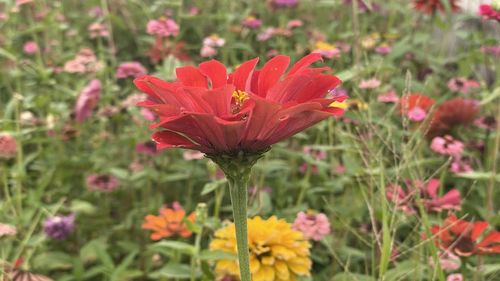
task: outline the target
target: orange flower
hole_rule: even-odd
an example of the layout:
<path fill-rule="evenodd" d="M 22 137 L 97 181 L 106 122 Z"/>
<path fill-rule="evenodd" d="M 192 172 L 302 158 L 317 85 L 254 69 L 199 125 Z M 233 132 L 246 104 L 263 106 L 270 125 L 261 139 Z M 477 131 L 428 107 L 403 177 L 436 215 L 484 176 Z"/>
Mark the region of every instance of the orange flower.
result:
<path fill-rule="evenodd" d="M 145 229 L 152 230 L 153 232 L 150 237 L 153 240 L 159 240 L 163 238 L 170 237 L 176 235 L 183 237 L 188 237 L 192 235 L 192 233 L 186 226 L 183 220 L 186 216 L 185 210 L 181 208 L 161 208 L 159 216 L 149 215 L 146 216 L 142 228 Z M 192 222 L 196 221 L 195 220 L 195 214 L 193 211 L 186 219 Z"/>

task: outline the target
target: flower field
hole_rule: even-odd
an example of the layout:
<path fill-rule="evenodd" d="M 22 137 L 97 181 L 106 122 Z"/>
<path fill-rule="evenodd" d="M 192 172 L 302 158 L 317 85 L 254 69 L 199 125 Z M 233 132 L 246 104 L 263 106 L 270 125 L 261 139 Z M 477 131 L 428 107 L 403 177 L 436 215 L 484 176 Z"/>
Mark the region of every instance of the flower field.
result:
<path fill-rule="evenodd" d="M 240 0 L 92 0 L 84 1 L 2 0 L 0 6 L 0 281 L 122 281 L 133 280 L 302 281 L 366 281 L 385 280 L 500 281 L 500 124 L 500 0 Z"/>

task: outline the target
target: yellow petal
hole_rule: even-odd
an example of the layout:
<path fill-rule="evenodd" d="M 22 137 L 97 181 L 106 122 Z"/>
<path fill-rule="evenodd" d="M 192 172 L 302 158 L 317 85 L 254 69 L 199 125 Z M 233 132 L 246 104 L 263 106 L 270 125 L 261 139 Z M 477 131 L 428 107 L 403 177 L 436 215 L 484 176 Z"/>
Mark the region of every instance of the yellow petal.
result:
<path fill-rule="evenodd" d="M 259 271 L 254 274 L 253 275 L 253 281 L 274 281 L 275 277 L 275 273 L 272 267 L 266 266 L 261 266 Z"/>
<path fill-rule="evenodd" d="M 300 257 L 298 258 L 294 258 L 289 261 L 288 260 L 288 265 L 291 271 L 292 271 L 298 275 L 309 275 L 309 271 L 311 267 L 311 262 L 308 258 L 304 258 Z"/>
<path fill-rule="evenodd" d="M 274 266 L 276 273 L 277 277 L 282 280 L 288 280 L 290 276 L 290 273 L 288 267 L 286 263 L 282 261 L 276 261 Z"/>

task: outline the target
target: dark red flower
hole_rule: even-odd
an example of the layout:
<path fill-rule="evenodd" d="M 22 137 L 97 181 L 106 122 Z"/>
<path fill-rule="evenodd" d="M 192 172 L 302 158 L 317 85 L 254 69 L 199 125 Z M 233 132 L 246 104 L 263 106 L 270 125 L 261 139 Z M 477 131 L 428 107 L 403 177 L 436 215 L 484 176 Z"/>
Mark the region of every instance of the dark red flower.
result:
<path fill-rule="evenodd" d="M 414 8 L 419 11 L 429 14 L 433 14 L 439 11 L 440 12 L 444 12 L 446 9 L 445 4 L 443 4 L 444 0 L 413 0 Z M 451 9 L 452 12 L 458 12 L 460 9 L 457 0 L 447 0 Z"/>
<path fill-rule="evenodd" d="M 267 149 L 273 144 L 285 139 L 331 116 L 341 116 L 344 111 L 339 104 L 345 100 L 345 96 L 329 98 L 324 98 L 325 94 L 342 82 L 335 76 L 322 73 L 330 68 L 309 68 L 311 64 L 321 59 L 320 54 L 310 54 L 299 61 L 284 75 L 290 61 L 289 57 L 281 55 L 275 57 L 269 61 L 259 70 L 255 69 L 258 58 L 243 63 L 232 73 L 228 75 L 225 66 L 216 60 L 205 62 L 196 67 L 189 66 L 176 69 L 177 81 L 170 83 L 151 76 L 143 76 L 134 81 L 138 89 L 149 95 L 149 100 L 138 104 L 153 111 L 160 117 L 160 121 L 151 127 L 164 129 L 155 133 L 152 139 L 158 143 L 157 149 L 177 147 L 192 149 L 208 154 L 231 154 L 241 152 L 260 152 Z"/>
<path fill-rule="evenodd" d="M 451 132 L 452 129 L 458 126 L 468 125 L 473 123 L 479 111 L 479 106 L 477 101 L 458 97 L 444 102 L 436 109 L 427 130 L 426 135 L 429 140 L 437 136 L 442 136 Z"/>
<path fill-rule="evenodd" d="M 485 231 L 489 226 L 488 222 L 484 221 L 470 222 L 459 219 L 453 214 L 449 214 L 442 226 L 432 226 L 431 230 L 432 234 L 436 236 L 435 241 L 437 246 L 444 250 L 455 254 L 459 256 L 467 256 L 500 253 L 500 231 L 492 231 L 486 234 Z"/>
<path fill-rule="evenodd" d="M 493 5 L 484 4 L 479 6 L 479 15 L 484 17 L 485 18 L 498 21 L 499 23 L 500 21 L 500 9 L 497 9 L 492 6 Z"/>

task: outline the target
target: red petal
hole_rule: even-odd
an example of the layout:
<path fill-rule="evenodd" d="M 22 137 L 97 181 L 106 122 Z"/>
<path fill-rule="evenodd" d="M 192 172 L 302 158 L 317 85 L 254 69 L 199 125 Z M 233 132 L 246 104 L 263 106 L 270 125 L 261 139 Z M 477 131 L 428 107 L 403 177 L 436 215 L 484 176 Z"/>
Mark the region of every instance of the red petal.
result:
<path fill-rule="evenodd" d="M 286 77 L 288 77 L 296 73 L 305 68 L 306 68 L 313 63 L 319 60 L 322 60 L 322 56 L 318 53 L 312 53 L 308 55 L 299 60 L 297 63 L 295 63 L 287 74 Z"/>
<path fill-rule="evenodd" d="M 152 140 L 157 143 L 157 149 L 178 148 L 184 148 L 197 149 L 197 145 L 187 138 L 177 133 L 170 131 L 160 131 L 153 134 Z"/>
<path fill-rule="evenodd" d="M 209 105 L 216 116 L 224 116 L 230 113 L 231 108 L 231 104 L 232 94 L 234 90 L 234 85 L 227 85 L 224 87 L 205 92 L 202 97 L 207 104 Z"/>
<path fill-rule="evenodd" d="M 235 86 L 236 90 L 240 90 L 245 91 L 250 88 L 251 78 L 252 72 L 254 71 L 255 67 L 259 60 L 259 58 L 256 58 L 245 62 L 238 67 L 232 75 L 232 84 Z"/>
<path fill-rule="evenodd" d="M 489 225 L 488 222 L 482 221 L 477 221 L 479 222 L 471 223 L 471 224 L 473 228 L 471 234 L 471 239 L 474 241 L 476 241 L 479 236 L 481 236 L 481 235 Z"/>
<path fill-rule="evenodd" d="M 437 193 L 438 190 L 440 185 L 440 181 L 437 179 L 432 179 L 428 182 L 425 192 L 429 194 L 431 198 L 435 198 L 438 196 Z"/>
<path fill-rule="evenodd" d="M 210 79 L 212 88 L 213 89 L 220 87 L 221 87 L 227 84 L 227 72 L 225 67 L 223 64 L 216 60 L 209 60 L 211 61 L 204 62 L 199 65 L 199 67 L 200 71 Z"/>
<path fill-rule="evenodd" d="M 275 85 L 279 80 L 283 74 L 286 70 L 290 62 L 290 58 L 287 56 L 279 55 L 274 57 L 266 63 L 260 71 L 258 83 L 258 89 L 257 94 L 262 97 L 265 97 L 269 89 Z"/>
<path fill-rule="evenodd" d="M 139 90 L 147 94 L 151 97 L 157 101 L 162 101 L 164 102 L 168 100 L 168 95 L 175 92 L 177 87 L 175 84 L 166 82 L 156 77 L 146 75 L 139 78 L 134 79 L 134 83 Z"/>
<path fill-rule="evenodd" d="M 491 252 L 496 251 L 498 254 L 500 251 L 500 232 L 496 231 L 492 231 L 476 246 L 482 250 L 480 251 L 484 251 Z"/>
<path fill-rule="evenodd" d="M 207 80 L 200 70 L 192 66 L 184 66 L 186 67 L 181 67 L 176 69 L 176 74 L 178 79 L 184 86 L 188 86 L 197 87 L 207 88 Z"/>

